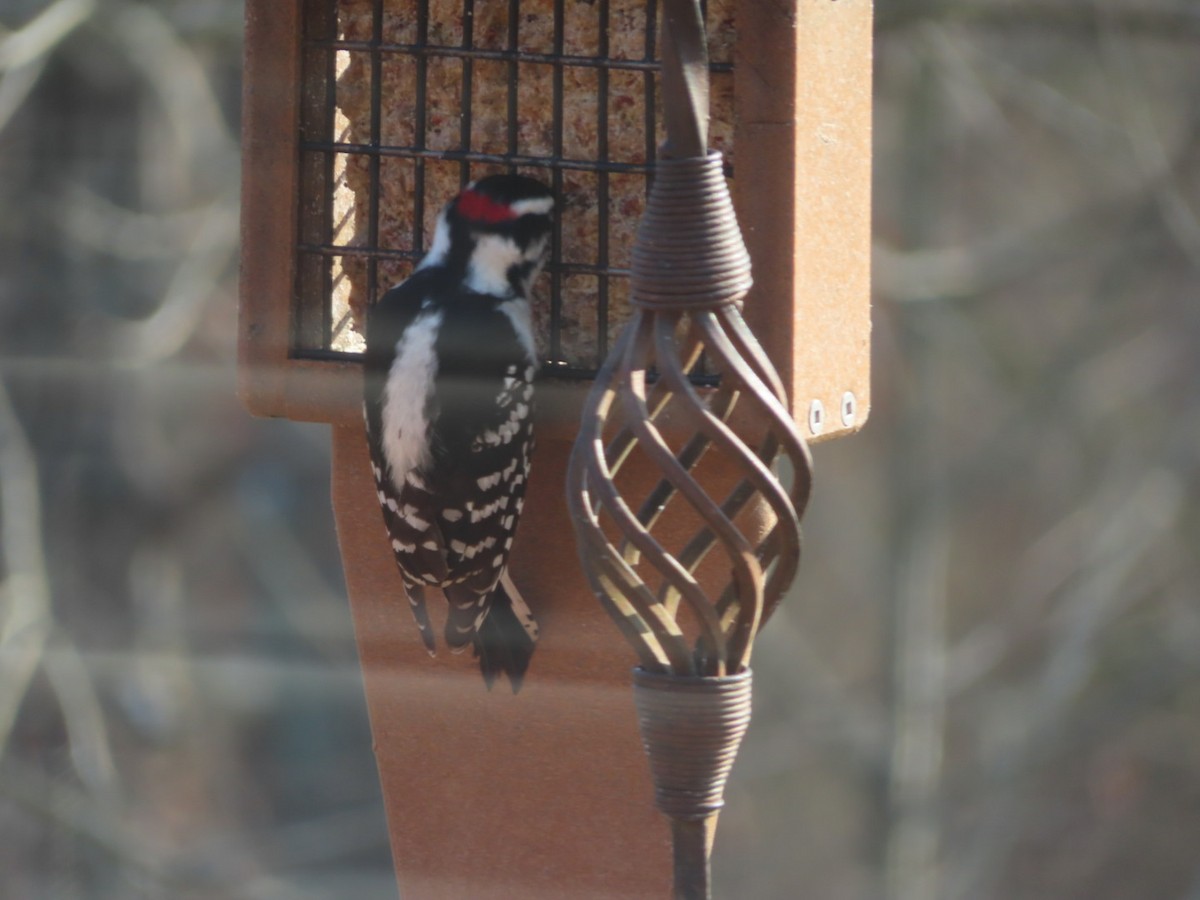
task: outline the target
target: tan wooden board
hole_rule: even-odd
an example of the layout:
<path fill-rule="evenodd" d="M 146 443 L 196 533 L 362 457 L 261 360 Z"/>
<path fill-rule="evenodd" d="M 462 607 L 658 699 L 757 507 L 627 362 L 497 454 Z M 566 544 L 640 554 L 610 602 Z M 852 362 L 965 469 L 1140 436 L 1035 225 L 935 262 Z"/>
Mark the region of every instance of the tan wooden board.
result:
<path fill-rule="evenodd" d="M 428 656 L 421 644 L 386 537 L 360 428 L 334 428 L 334 505 L 401 896 L 414 899 L 653 898 L 669 896 L 671 867 L 668 825 L 653 807 L 653 791 L 637 731 L 630 674 L 636 659 L 589 590 L 578 565 L 574 537 L 563 494 L 568 443 L 540 440 L 510 572 L 539 620 L 542 635 L 521 692 L 514 696 L 504 682 L 487 691 L 471 654 Z M 445 604 L 435 591 L 428 600 L 436 624 Z"/>
<path fill-rule="evenodd" d="M 739 42 L 735 65 L 736 140 L 743 149 L 734 191 L 735 203 L 754 266 L 755 285 L 746 301 L 746 319 L 781 373 L 797 421 L 809 440 L 827 440 L 862 428 L 870 408 L 870 250 L 872 62 L 872 7 L 869 0 L 799 0 L 791 5 L 742 0 L 737 11 L 739 34 L 754 33 L 756 41 Z M 812 400 L 820 400 L 826 412 L 825 429 L 816 436 L 807 427 Z M 850 426 L 841 422 L 840 407 L 846 393 L 854 394 L 858 413 Z M 775 76 L 778 71 L 795 72 L 790 81 Z"/>

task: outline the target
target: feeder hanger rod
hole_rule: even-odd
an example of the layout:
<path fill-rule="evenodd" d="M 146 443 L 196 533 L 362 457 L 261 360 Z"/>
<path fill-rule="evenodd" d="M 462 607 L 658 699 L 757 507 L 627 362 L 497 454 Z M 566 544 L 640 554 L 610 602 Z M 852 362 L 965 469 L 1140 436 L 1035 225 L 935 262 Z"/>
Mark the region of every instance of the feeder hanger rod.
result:
<path fill-rule="evenodd" d="M 708 147 L 709 100 L 709 64 L 704 20 L 699 0 L 664 0 L 662 45 L 663 51 L 662 86 L 667 137 L 662 152 L 664 156 L 677 159 L 705 157 Z"/>

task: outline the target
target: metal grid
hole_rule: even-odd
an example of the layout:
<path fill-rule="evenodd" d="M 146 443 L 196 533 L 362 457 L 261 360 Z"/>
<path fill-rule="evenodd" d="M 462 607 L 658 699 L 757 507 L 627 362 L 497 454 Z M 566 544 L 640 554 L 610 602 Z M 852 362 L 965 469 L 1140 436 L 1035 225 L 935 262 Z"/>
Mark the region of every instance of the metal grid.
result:
<path fill-rule="evenodd" d="M 534 301 L 545 373 L 568 378 L 591 378 L 621 321 L 628 285 L 627 255 L 661 134 L 656 91 L 658 2 L 651 0 L 304 0 L 300 121 L 300 210 L 292 345 L 295 357 L 314 359 L 353 359 L 362 346 L 357 324 L 363 308 L 408 274 L 424 252 L 434 216 L 451 194 L 468 181 L 493 171 L 521 171 L 550 183 L 561 200 L 551 259 Z M 732 94 L 731 40 L 713 45 L 714 110 Z M 707 13 L 712 35 L 732 35 L 732 0 L 710 0 Z M 732 111 L 714 116 L 714 145 L 732 153 Z"/>

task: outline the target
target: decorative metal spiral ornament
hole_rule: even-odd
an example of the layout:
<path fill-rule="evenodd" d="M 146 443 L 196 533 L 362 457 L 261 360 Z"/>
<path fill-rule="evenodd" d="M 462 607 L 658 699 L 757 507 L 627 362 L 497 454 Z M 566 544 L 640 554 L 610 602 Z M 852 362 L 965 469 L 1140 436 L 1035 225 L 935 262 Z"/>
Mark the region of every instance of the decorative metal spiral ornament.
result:
<path fill-rule="evenodd" d="M 594 592 L 635 650 L 634 692 L 641 731 L 656 790 L 656 805 L 671 820 L 675 851 L 675 897 L 709 898 L 709 858 L 724 785 L 750 718 L 750 657 L 755 636 L 794 579 L 800 558 L 800 521 L 812 486 L 810 453 L 790 415 L 781 381 L 741 316 L 741 304 L 751 285 L 750 262 L 734 213 L 719 154 L 706 154 L 707 76 L 703 23 L 696 0 L 668 0 L 664 5 L 663 92 L 669 134 L 634 245 L 631 294 L 634 311 L 597 377 L 585 407 L 568 474 L 568 495 L 583 567 Z M 698 388 L 691 378 L 702 369 L 716 387 Z M 706 473 L 720 471 L 725 484 L 717 489 Z"/>
<path fill-rule="evenodd" d="M 569 496 L 584 568 L 597 595 L 634 646 L 643 670 L 686 676 L 725 676 L 746 670 L 755 634 L 793 579 L 799 563 L 800 521 L 812 485 L 809 450 L 790 416 L 780 379 L 741 317 L 740 302 L 750 285 L 749 262 L 733 213 L 718 153 L 702 159 L 661 160 L 633 256 L 632 295 L 635 310 L 597 378 L 587 402 L 571 461 Z M 703 525 L 676 555 L 668 552 L 655 537 L 655 526 L 673 501 L 688 503 Z M 635 510 L 614 484 L 620 469 L 636 448 L 661 472 L 661 479 Z M 738 465 L 742 479 L 722 500 L 711 498 L 692 472 L 710 451 Z M 695 578 L 696 569 L 716 546 L 728 556 L 730 579 L 715 591 Z M 736 521 L 744 511 L 765 508 L 774 525 L 757 539 Z M 702 358 L 719 385 L 708 390 L 695 386 L 689 378 Z M 661 578 L 661 589 L 654 593 L 637 567 L 644 559 Z M 773 468 L 782 456 L 792 472 L 790 489 L 782 485 Z M 698 635 L 694 649 L 679 621 L 683 613 L 693 617 Z"/>

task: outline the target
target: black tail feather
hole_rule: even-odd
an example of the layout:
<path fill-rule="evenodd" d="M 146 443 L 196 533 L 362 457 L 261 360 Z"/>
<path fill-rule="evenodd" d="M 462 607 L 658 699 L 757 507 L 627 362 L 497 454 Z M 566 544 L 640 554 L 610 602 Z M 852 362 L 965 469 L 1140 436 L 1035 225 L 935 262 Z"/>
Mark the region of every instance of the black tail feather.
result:
<path fill-rule="evenodd" d="M 514 694 L 519 691 L 536 645 L 536 626 L 529 615 L 528 608 L 514 588 L 510 597 L 511 580 L 504 578 L 496 586 L 493 592 L 489 611 L 475 635 L 474 648 L 485 683 L 490 690 L 500 674 L 508 675 Z"/>
<path fill-rule="evenodd" d="M 418 585 L 408 585 L 406 589 L 411 610 L 417 625 L 424 647 L 431 656 L 436 656 L 436 648 L 429 616 L 425 601 L 423 588 Z"/>

